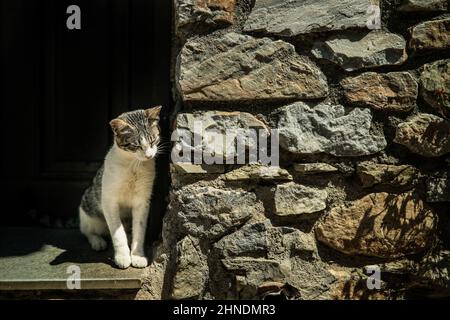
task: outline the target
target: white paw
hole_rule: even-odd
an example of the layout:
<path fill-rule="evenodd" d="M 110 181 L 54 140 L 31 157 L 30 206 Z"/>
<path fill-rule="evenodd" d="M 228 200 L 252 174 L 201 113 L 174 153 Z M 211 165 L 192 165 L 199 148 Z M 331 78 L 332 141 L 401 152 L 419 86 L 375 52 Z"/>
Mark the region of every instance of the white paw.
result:
<path fill-rule="evenodd" d="M 90 241 L 91 246 L 94 251 L 101 251 L 106 249 L 107 247 L 107 243 L 104 239 L 99 236 L 95 236 L 97 237 L 91 237 L 89 243 Z"/>
<path fill-rule="evenodd" d="M 132 263 L 131 261 L 133 267 L 138 268 L 143 268 L 147 267 L 148 263 L 148 261 L 146 257 L 145 256 L 133 255 L 132 254 L 131 259 Z"/>
<path fill-rule="evenodd" d="M 115 263 L 119 268 L 124 269 L 128 268 L 131 264 L 131 258 L 129 252 L 128 254 L 122 253 L 116 253 L 114 259 Z"/>

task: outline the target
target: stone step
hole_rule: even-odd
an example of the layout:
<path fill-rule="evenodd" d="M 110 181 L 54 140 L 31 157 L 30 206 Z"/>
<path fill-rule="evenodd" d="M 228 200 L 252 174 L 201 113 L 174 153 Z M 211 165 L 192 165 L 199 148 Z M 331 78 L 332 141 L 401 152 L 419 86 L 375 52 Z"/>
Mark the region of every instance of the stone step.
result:
<path fill-rule="evenodd" d="M 0 232 L 0 291 L 15 290 L 68 290 L 67 282 L 74 278 L 74 270 L 80 272 L 80 290 L 106 290 L 139 289 L 141 285 L 141 279 L 143 275 L 143 269 L 130 268 L 126 270 L 121 270 L 116 268 L 112 259 L 113 255 L 111 246 L 105 252 L 94 252 L 90 247 L 87 241 L 78 230 L 67 229 L 24 228 L 10 227 L 1 227 Z"/>

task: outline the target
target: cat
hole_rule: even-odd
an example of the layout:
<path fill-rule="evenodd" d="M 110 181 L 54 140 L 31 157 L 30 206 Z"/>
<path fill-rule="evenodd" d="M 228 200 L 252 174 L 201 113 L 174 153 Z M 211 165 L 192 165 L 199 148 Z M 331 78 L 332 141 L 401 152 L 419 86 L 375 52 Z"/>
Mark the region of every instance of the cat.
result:
<path fill-rule="evenodd" d="M 126 269 L 130 266 L 138 268 L 144 268 L 149 264 L 144 251 L 144 242 L 151 197 L 155 178 L 155 157 L 158 153 L 161 134 L 159 125 L 161 106 L 148 109 L 128 112 L 109 122 L 115 137 L 113 145 L 107 154 L 103 165 L 98 171 L 91 186 L 84 192 L 79 209 L 80 227 L 81 233 L 85 235 L 93 250 L 98 251 L 106 249 L 107 243 L 103 237 L 110 235 L 114 249 L 114 261 L 118 268 Z M 125 222 L 131 219 L 131 248 L 128 241 Z"/>

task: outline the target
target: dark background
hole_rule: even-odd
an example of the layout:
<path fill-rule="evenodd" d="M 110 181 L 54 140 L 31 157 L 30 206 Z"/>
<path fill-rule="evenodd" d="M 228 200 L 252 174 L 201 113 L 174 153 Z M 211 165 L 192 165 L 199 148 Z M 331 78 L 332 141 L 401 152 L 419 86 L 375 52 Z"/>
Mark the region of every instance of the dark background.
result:
<path fill-rule="evenodd" d="M 57 225 L 71 225 L 67 221 L 77 216 L 79 201 L 84 190 L 89 184 L 112 142 L 112 135 L 108 124 L 111 119 L 126 111 L 163 104 L 163 130 L 168 138 L 167 118 L 172 105 L 170 87 L 171 1 L 133 0 L 1 0 L 1 62 L 0 158 L 1 212 L 0 225 L 17 226 L 30 226 L 57 221 Z M 151 214 L 151 229 L 159 230 L 168 187 L 168 154 L 158 158 L 159 181 L 155 189 L 154 202 Z M 67 7 L 74 4 L 81 8 L 81 30 L 67 30 Z"/>

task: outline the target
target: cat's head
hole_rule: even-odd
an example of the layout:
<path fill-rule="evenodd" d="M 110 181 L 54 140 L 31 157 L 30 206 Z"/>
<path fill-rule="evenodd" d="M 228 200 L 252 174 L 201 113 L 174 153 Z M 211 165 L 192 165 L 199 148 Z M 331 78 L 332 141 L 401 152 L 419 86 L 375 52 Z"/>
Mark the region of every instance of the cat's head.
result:
<path fill-rule="evenodd" d="M 134 155 L 137 160 L 144 161 L 154 158 L 157 154 L 160 137 L 159 117 L 162 106 L 158 106 L 144 110 L 138 110 L 125 113 L 110 122 L 111 127 L 114 133 L 115 144 L 121 149 Z"/>

